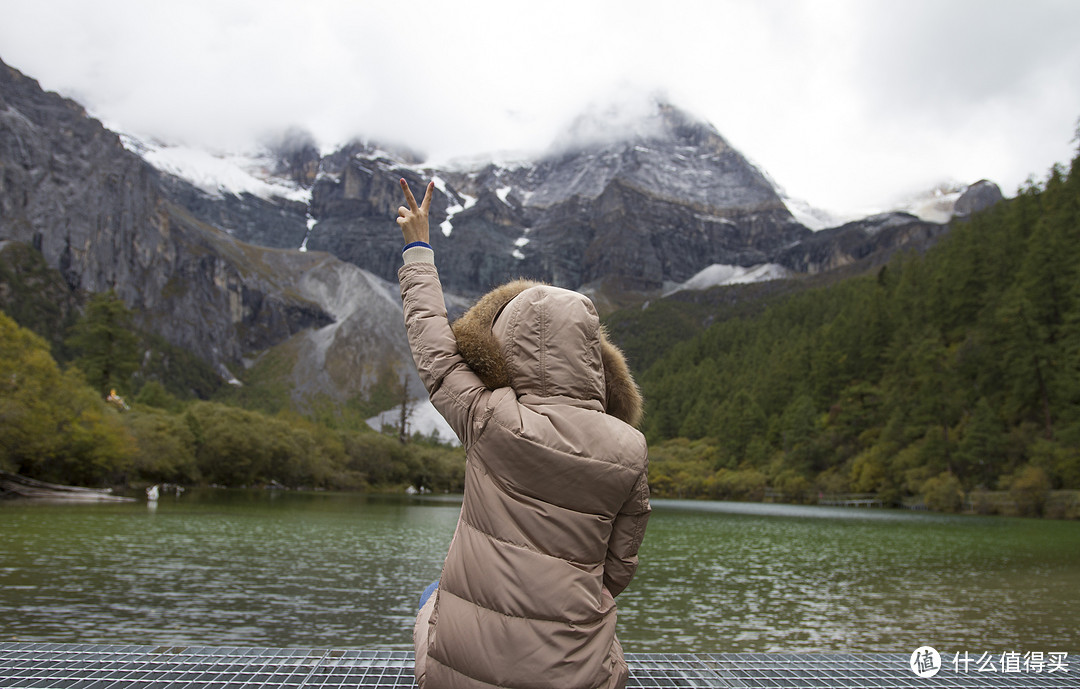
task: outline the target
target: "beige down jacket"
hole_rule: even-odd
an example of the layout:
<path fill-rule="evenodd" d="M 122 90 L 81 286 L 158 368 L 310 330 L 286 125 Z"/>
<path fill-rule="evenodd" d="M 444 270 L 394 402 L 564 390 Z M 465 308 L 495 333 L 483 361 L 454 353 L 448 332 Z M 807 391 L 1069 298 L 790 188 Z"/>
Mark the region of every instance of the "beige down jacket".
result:
<path fill-rule="evenodd" d="M 616 634 L 616 597 L 632 579 L 649 512 L 646 442 L 630 424 L 641 417 L 641 399 L 620 352 L 606 341 L 591 301 L 575 292 L 521 280 L 489 293 L 450 329 L 436 267 L 428 262 L 407 263 L 399 272 L 407 332 L 417 367 L 433 403 L 459 436 L 467 453 L 464 502 L 437 590 L 420 611 L 415 625 L 416 676 L 420 687 L 592 688 L 625 686 L 627 669 Z"/>

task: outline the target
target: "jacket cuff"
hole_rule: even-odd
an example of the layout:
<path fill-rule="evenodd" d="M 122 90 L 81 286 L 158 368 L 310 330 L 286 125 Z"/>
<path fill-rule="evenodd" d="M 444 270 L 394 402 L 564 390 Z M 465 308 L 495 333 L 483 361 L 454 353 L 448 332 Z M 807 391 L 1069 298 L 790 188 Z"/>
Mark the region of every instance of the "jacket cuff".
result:
<path fill-rule="evenodd" d="M 430 247 L 419 245 L 415 245 L 405 249 L 402 254 L 405 265 L 411 263 L 427 263 L 434 264 L 434 252 Z"/>

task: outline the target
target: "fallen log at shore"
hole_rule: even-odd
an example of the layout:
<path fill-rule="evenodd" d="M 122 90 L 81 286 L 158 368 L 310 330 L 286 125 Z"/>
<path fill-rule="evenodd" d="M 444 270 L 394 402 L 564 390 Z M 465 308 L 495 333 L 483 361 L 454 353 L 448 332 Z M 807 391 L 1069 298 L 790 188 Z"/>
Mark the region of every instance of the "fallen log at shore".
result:
<path fill-rule="evenodd" d="M 133 498 L 114 495 L 108 490 L 95 489 L 49 483 L 7 472 L 0 472 L 0 497 L 43 498 L 57 500 L 88 501 L 134 502 Z"/>

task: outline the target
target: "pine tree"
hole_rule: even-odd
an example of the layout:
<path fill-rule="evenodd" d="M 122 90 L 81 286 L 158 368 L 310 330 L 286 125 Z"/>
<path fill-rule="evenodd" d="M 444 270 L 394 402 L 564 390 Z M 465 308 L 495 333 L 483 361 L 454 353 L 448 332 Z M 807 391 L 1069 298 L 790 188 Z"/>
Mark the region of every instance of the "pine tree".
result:
<path fill-rule="evenodd" d="M 85 375 L 88 383 L 104 397 L 114 388 L 122 393 L 129 392 L 130 377 L 138 368 L 138 338 L 133 331 L 132 313 L 113 291 L 109 291 L 92 296 L 83 316 L 73 327 L 67 343 L 77 355 L 75 362 Z"/>
<path fill-rule="evenodd" d="M 978 402 L 972 415 L 965 427 L 963 436 L 959 442 L 954 464 L 958 476 L 967 488 L 981 487 L 993 488 L 996 477 L 1001 473 L 1005 459 L 1005 451 L 1006 437 L 1002 421 L 991 407 L 986 398 L 982 397 Z"/>

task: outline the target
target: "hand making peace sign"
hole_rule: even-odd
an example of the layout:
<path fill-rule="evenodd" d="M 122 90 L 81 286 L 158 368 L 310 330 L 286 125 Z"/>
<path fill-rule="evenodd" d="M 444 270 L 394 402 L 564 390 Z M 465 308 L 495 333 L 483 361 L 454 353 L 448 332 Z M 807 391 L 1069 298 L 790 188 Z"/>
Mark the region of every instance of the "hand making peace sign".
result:
<path fill-rule="evenodd" d="M 422 203 L 418 206 L 409 186 L 405 179 L 401 177 L 400 182 L 408 207 L 402 205 L 398 209 L 398 216 L 396 220 L 401 229 L 406 245 L 416 242 L 429 243 L 429 235 L 428 214 L 434 190 L 434 181 L 428 183 Z"/>

